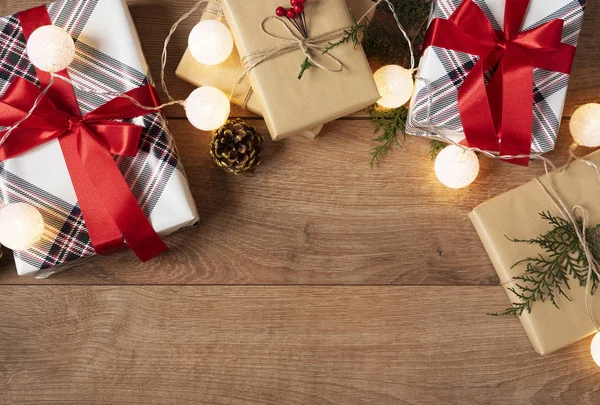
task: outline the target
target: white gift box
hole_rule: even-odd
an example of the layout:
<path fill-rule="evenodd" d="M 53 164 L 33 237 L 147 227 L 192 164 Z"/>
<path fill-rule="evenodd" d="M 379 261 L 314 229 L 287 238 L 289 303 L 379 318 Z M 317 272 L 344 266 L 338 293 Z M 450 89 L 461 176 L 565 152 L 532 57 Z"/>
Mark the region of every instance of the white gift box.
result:
<path fill-rule="evenodd" d="M 436 131 L 457 141 L 464 140 L 464 133 L 458 105 L 458 90 L 464 79 L 478 60 L 476 56 L 437 47 L 428 47 L 421 58 L 418 75 L 423 80 L 417 80 L 414 95 L 410 104 L 406 132 L 417 136 L 431 135 L 428 119 Z M 563 111 L 570 75 L 534 68 L 534 91 L 532 152 L 539 153 L 551 151 L 555 146 Z M 576 47 L 581 27 L 585 7 L 580 0 L 531 0 L 521 30 L 526 31 L 549 21 L 560 19 L 564 20 L 564 25 L 562 42 Z M 487 16 L 495 30 L 501 30 L 504 23 L 504 12 L 506 0 L 475 0 Z M 463 0 L 433 0 L 430 22 L 435 18 L 449 19 Z M 431 94 L 431 102 L 428 87 L 426 82 L 430 82 Z"/>
<path fill-rule="evenodd" d="M 41 211 L 45 221 L 44 237 L 31 250 L 14 253 L 18 275 L 39 274 L 46 276 L 64 268 L 64 264 L 96 254 L 91 244 L 59 142 L 55 139 L 18 156 L 0 163 L 0 188 L 4 203 L 24 202 L 33 205 Z M 150 83 L 149 71 L 134 24 L 126 4 L 121 0 L 60 0 L 47 6 L 53 24 L 62 27 L 71 34 L 76 44 L 76 56 L 68 71 L 73 82 L 95 90 L 125 92 Z M 156 232 L 162 237 L 198 222 L 198 214 L 165 117 L 157 112 L 130 121 L 144 128 L 136 157 L 117 156 L 115 160 L 125 179 Z M 4 69 L 0 77 L 0 95 L 4 94 L 12 80 L 18 76 L 38 84 L 35 72 L 27 57 L 19 19 L 16 15 L 0 19 L 3 35 L 0 39 L 0 63 Z M 80 92 L 75 90 L 82 114 L 94 110 L 113 98 Z"/>

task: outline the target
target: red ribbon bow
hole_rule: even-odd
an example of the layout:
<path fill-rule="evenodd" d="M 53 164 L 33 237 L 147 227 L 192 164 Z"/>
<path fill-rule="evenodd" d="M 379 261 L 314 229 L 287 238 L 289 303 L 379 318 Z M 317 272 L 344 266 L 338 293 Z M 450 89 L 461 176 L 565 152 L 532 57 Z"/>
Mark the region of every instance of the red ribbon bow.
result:
<path fill-rule="evenodd" d="M 491 151 L 496 151 L 503 155 L 528 155 L 531 149 L 533 118 L 533 69 L 537 68 L 570 74 L 576 48 L 562 43 L 563 20 L 554 20 L 520 33 L 530 0 L 506 0 L 504 19 L 504 31 L 495 31 L 487 16 L 473 0 L 464 0 L 448 20 L 438 18 L 433 20 L 426 35 L 424 49 L 434 46 L 479 56 L 479 60 L 467 76 L 458 91 L 459 109 L 466 139 L 469 146 Z M 486 88 L 483 74 L 498 65 L 497 71 Z M 509 160 L 518 164 L 528 165 L 529 158 Z"/>
<path fill-rule="evenodd" d="M 136 106 L 126 98 L 116 98 L 82 117 L 71 85 L 59 79 L 42 99 L 32 115 L 13 131 L 0 150 L 0 161 L 12 158 L 51 140 L 59 141 L 92 244 L 97 253 L 106 254 L 123 247 L 123 238 L 141 261 L 147 261 L 167 249 L 142 211 L 114 160 L 113 155 L 136 156 L 143 127 L 128 123 L 113 121 L 147 115 L 148 111 Z M 26 115 L 41 92 L 40 88 L 19 77 L 13 81 L 0 101 L 0 126 L 11 126 Z M 45 5 L 19 14 L 26 38 L 38 27 L 51 24 Z M 125 93 L 144 106 L 158 106 L 158 96 L 153 86 L 143 86 Z M 51 78 L 48 73 L 37 71 L 42 86 L 46 86 Z M 59 73 L 68 78 L 66 70 Z"/>

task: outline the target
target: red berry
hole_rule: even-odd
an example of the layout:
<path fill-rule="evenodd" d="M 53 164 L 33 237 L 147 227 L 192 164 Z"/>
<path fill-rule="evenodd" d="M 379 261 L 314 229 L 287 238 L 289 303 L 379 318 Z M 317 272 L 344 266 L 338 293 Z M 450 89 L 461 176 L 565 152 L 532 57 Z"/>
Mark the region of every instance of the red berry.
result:
<path fill-rule="evenodd" d="M 298 0 L 290 0 L 290 4 L 293 6 L 297 6 L 295 5 L 299 4 Z"/>
<path fill-rule="evenodd" d="M 302 4 L 298 4 L 294 6 L 294 9 L 295 13 L 300 14 L 304 12 L 304 6 Z"/>
<path fill-rule="evenodd" d="M 281 7 L 277 7 L 276 11 L 276 15 L 280 17 L 282 17 L 286 15 L 286 10 L 285 8 L 280 6 Z"/>
<path fill-rule="evenodd" d="M 291 19 L 295 18 L 296 14 L 296 13 L 293 8 L 288 8 L 286 12 L 286 16 Z"/>

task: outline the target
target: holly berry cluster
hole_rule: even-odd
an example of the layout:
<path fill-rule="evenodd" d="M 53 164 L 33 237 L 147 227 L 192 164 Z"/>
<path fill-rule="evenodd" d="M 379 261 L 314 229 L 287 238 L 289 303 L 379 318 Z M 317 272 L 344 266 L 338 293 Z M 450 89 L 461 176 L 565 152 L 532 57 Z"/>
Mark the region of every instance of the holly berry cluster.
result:
<path fill-rule="evenodd" d="M 278 17 L 286 17 L 295 27 L 303 38 L 308 39 L 308 34 L 306 20 L 304 10 L 304 4 L 307 0 L 290 0 L 291 7 L 286 9 L 285 7 L 281 6 L 276 8 L 275 12 Z M 301 70 L 298 79 L 301 79 L 305 71 L 312 66 L 308 58 L 306 58 L 301 66 Z"/>
<path fill-rule="evenodd" d="M 295 27 L 304 38 L 308 37 L 304 12 L 304 4 L 307 0 L 290 0 L 291 7 L 286 9 L 286 8 L 282 6 L 278 7 L 275 12 L 278 17 L 286 17 Z"/>
<path fill-rule="evenodd" d="M 304 13 L 304 4 L 306 0 L 290 0 L 291 8 L 286 9 L 285 7 L 281 6 L 276 9 L 276 15 L 280 17 L 285 17 L 292 19 L 296 17 L 296 15 Z"/>

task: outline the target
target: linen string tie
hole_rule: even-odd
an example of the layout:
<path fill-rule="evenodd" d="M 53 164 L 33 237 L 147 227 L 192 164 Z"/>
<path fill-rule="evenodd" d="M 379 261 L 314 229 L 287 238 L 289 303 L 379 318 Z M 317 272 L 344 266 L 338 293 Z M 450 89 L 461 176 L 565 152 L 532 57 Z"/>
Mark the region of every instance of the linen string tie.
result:
<path fill-rule="evenodd" d="M 251 71 L 262 63 L 274 58 L 300 49 L 304 55 L 314 67 L 333 73 L 340 73 L 343 69 L 343 65 L 339 59 L 332 55 L 324 51 L 327 44 L 334 41 L 342 39 L 347 31 L 352 28 L 351 26 L 340 28 L 314 37 L 304 38 L 296 33 L 280 18 L 273 16 L 269 16 L 264 19 L 260 25 L 262 32 L 268 36 L 287 42 L 279 46 L 264 50 L 248 54 L 242 58 L 242 63 L 244 70 L 230 93 L 229 99 L 232 100 L 235 94 L 237 88 Z M 354 24 L 360 24 L 364 22 L 372 11 L 380 4 L 385 1 L 393 15 L 395 21 L 401 33 L 409 45 L 410 59 L 410 70 L 415 71 L 415 61 L 413 48 L 409 37 L 406 31 L 403 27 L 393 5 L 390 0 L 377 0 Z M 265 26 L 267 22 L 274 19 L 284 26 L 290 35 L 285 37 L 269 32 Z M 311 54 L 311 50 L 316 51 L 320 51 L 321 55 L 328 57 L 333 66 L 328 66 L 316 60 Z M 253 91 L 249 86 L 242 103 L 241 107 L 245 109 Z"/>

